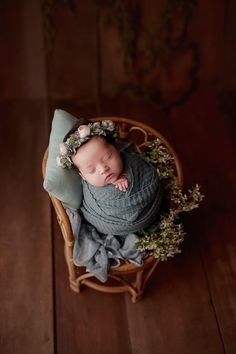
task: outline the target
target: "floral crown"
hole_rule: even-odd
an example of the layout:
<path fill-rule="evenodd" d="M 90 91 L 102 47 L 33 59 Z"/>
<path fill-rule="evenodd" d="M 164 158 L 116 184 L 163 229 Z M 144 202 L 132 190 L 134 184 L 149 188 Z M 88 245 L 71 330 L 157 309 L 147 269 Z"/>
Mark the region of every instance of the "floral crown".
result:
<path fill-rule="evenodd" d="M 118 133 L 118 126 L 116 126 L 114 122 L 109 120 L 105 120 L 105 121 L 90 123 L 87 125 L 80 125 L 75 132 L 70 135 L 65 142 L 59 145 L 59 149 L 60 155 L 56 159 L 59 166 L 63 168 L 72 168 L 73 164 L 71 157 L 80 147 L 82 145 L 96 135 L 101 136 L 111 135 L 113 138 L 117 138 L 119 134 Z"/>

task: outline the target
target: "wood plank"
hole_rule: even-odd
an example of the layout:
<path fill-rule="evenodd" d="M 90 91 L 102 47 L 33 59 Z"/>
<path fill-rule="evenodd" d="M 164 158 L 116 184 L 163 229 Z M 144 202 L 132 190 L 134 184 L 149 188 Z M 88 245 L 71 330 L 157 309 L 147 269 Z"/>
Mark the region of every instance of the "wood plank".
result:
<path fill-rule="evenodd" d="M 46 86 L 45 56 L 42 26 L 41 7 L 40 1 L 20 0 L 22 1 L 5 1 L 1 2 L 0 21 L 1 45 L 0 68 L 1 78 L 1 99 L 38 99 L 47 97 Z"/>
<path fill-rule="evenodd" d="M 96 98 L 97 94 L 97 75 L 98 71 L 97 62 L 96 11 L 96 4 L 91 1 L 79 1 L 75 2 L 75 12 L 71 11 L 68 3 L 58 2 L 55 4 L 48 4 L 49 8 L 50 22 L 51 26 L 43 30 L 48 39 L 47 44 L 50 49 L 47 62 L 48 68 L 48 74 L 49 96 L 53 99 L 87 99 Z M 43 18 L 47 19 L 45 13 Z"/>
<path fill-rule="evenodd" d="M 179 145 L 184 163 L 188 168 L 186 172 L 188 181 L 199 181 L 202 185 L 206 197 L 201 209 L 201 218 L 204 222 L 201 227 L 200 232 L 196 234 L 201 252 L 204 266 L 210 289 L 212 300 L 224 345 L 228 354 L 235 353 L 236 349 L 235 331 L 236 325 L 236 290 L 235 277 L 236 273 L 235 238 L 235 208 L 236 188 L 235 184 L 236 174 L 234 127 L 234 119 L 229 114 L 219 110 L 219 104 L 217 96 L 212 93 L 204 92 L 198 92 L 185 107 L 177 109 L 170 119 L 177 144 Z"/>
<path fill-rule="evenodd" d="M 63 354 L 67 353 L 74 354 L 78 353 L 83 354 L 93 353 L 100 354 L 121 354 L 119 353 L 131 354 L 129 334 L 127 327 L 125 296 L 124 294 L 106 294 L 84 287 L 79 295 L 72 291 L 69 287 L 68 275 L 64 259 L 62 236 L 56 221 L 54 217 L 54 238 L 55 260 L 55 278 L 56 300 L 57 345 L 57 350 L 58 354 Z"/>
<path fill-rule="evenodd" d="M 195 243 L 186 241 L 184 247 L 183 254 L 179 256 L 172 261 L 160 264 L 155 273 L 151 279 L 145 298 L 134 307 L 131 307 L 127 298 L 127 316 L 133 353 L 137 354 L 141 353 L 149 354 L 153 353 L 153 348 L 158 352 L 165 354 L 174 353 L 188 354 L 207 353 L 212 354 L 225 352 L 218 331 L 218 327 L 215 318 L 214 310 L 211 304 L 211 299 L 201 262 Z M 192 230 L 188 230 L 190 238 L 194 236 Z"/>
<path fill-rule="evenodd" d="M 41 11 L 41 5 L 39 1 L 32 2 L 28 1 L 9 2 L 5 1 L 1 2 L 0 23 L 1 41 L 0 72 L 2 88 L 1 93 L 1 127 L 0 131 L 1 147 L 1 183 L 0 187 L 1 195 L 0 208 L 1 226 L 0 249 L 1 254 L 0 261 L 1 285 L 0 302 L 0 334 L 1 352 L 5 354 L 21 353 L 30 354 L 54 353 L 52 285 L 51 248 L 51 226 L 49 202 L 42 186 L 41 163 L 48 134 L 46 90 L 46 82 Z"/>
<path fill-rule="evenodd" d="M 50 211 L 48 199 L 42 187 L 41 162 L 48 132 L 46 104 L 40 100 L 36 102 L 28 101 L 13 101 L 1 102 L 1 127 L 0 131 L 1 147 L 1 181 L 0 190 L 1 194 L 0 209 L 1 228 L 0 247 L 1 252 L 0 263 L 1 284 L 0 331 L 1 352 L 5 354 L 21 353 L 32 354 L 53 353 L 54 342 L 53 333 L 52 273 L 51 260 L 51 254 Z"/>

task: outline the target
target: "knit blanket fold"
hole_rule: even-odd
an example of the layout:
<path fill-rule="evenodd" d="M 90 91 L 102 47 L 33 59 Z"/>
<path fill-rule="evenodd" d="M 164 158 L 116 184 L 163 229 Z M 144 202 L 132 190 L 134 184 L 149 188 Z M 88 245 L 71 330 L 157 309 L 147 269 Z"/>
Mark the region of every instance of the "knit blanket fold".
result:
<path fill-rule="evenodd" d="M 122 152 L 121 154 L 124 166 L 124 170 L 128 176 L 128 187 L 126 192 L 122 192 L 111 184 L 104 187 L 95 187 L 83 180 L 83 203 L 81 207 L 82 218 L 79 229 L 76 233 L 73 254 L 73 260 L 76 265 L 81 266 L 86 266 L 86 270 L 93 273 L 100 281 L 105 282 L 107 279 L 107 275 L 109 266 L 119 266 L 121 258 L 127 260 L 137 265 L 142 265 L 145 254 L 136 249 L 137 236 L 134 234 L 139 230 L 147 228 L 153 224 L 158 219 L 162 198 L 162 187 L 155 168 L 136 154 Z"/>

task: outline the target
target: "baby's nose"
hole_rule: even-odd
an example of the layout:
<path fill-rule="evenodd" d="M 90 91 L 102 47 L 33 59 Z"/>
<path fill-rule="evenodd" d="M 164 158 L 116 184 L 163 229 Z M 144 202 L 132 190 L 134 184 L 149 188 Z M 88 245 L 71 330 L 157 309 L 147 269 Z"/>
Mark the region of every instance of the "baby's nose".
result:
<path fill-rule="evenodd" d="M 108 171 L 109 167 L 105 165 L 101 165 L 99 169 L 99 173 L 102 175 Z"/>

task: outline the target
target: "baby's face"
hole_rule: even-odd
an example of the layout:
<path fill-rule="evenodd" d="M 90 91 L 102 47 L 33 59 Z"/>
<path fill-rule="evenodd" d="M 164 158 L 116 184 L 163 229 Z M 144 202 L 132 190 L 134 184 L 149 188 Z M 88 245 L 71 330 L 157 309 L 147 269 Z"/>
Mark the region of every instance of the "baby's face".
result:
<path fill-rule="evenodd" d="M 76 153 L 72 157 L 73 163 L 78 170 L 82 178 L 88 182 L 92 185 L 98 187 L 107 185 L 116 181 L 122 172 L 123 166 L 120 154 L 116 148 L 112 145 L 108 144 L 102 137 L 95 136 L 84 145 L 79 148 Z"/>

